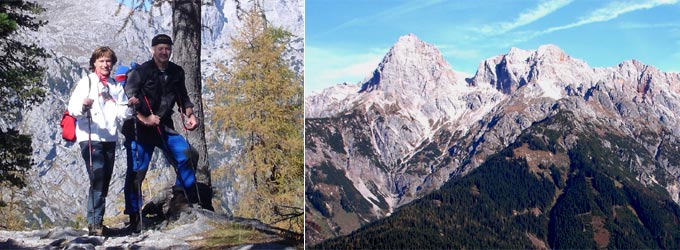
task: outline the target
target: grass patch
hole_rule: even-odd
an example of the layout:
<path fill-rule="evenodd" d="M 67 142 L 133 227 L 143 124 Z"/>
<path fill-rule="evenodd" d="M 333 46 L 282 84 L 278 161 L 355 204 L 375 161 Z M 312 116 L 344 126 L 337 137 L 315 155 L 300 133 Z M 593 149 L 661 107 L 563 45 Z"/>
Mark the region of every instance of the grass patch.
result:
<path fill-rule="evenodd" d="M 109 227 L 115 227 L 123 225 L 128 222 L 129 222 L 129 216 L 126 214 L 121 214 L 116 216 L 110 217 L 104 217 L 103 222 L 103 224 Z M 85 221 L 84 225 L 87 226 L 87 221 L 85 217 L 84 223 Z"/>
<path fill-rule="evenodd" d="M 207 232 L 206 233 L 201 240 L 193 241 L 190 243 L 195 246 L 200 246 L 196 249 L 223 249 L 241 245 L 265 243 L 279 241 L 276 237 L 264 234 L 250 227 L 233 223 L 227 224 L 220 224 L 214 223 L 214 229 Z"/>

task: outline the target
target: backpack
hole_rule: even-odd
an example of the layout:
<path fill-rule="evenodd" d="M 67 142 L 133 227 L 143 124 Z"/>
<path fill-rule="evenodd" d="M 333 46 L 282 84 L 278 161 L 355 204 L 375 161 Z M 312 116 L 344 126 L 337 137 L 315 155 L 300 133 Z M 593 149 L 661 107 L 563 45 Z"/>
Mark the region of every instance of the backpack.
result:
<path fill-rule="evenodd" d="M 76 129 L 77 119 L 73 116 L 70 114 L 68 110 L 65 110 L 62 115 L 62 119 L 61 120 L 60 125 L 62 129 L 62 138 L 67 141 L 70 142 L 75 142 L 76 140 Z M 91 80 L 88 74 L 87 76 L 89 84 L 88 97 L 91 90 Z"/>

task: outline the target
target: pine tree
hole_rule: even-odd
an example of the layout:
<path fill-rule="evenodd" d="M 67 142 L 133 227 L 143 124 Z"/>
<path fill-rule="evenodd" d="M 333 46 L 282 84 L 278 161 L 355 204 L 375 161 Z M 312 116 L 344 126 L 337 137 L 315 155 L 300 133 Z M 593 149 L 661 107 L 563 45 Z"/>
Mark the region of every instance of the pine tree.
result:
<path fill-rule="evenodd" d="M 17 202 L 15 198 L 22 188 L 26 187 L 25 177 L 32 164 L 31 158 L 32 154 L 31 139 L 30 135 L 20 134 L 17 130 L 11 129 L 6 132 L 0 131 L 0 228 L 13 229 L 22 229 L 24 226 L 24 220 L 21 207 L 25 206 Z"/>
<path fill-rule="evenodd" d="M 35 31 L 46 23 L 45 21 L 36 21 L 34 16 L 45 10 L 37 4 L 16 0 L 18 1 L 0 1 L 0 8 L 0 111 L 3 121 L 9 124 L 14 124 L 19 117 L 22 109 L 30 108 L 34 104 L 42 102 L 45 96 L 46 91 L 43 86 L 42 78 L 46 67 L 40 66 L 40 60 L 48 57 L 44 49 L 39 47 L 35 44 L 25 44 L 19 40 L 17 36 L 18 32 L 30 30 Z"/>
<path fill-rule="evenodd" d="M 13 198 L 18 190 L 25 187 L 25 174 L 32 165 L 31 156 L 32 148 L 30 135 L 21 134 L 16 127 L 21 118 L 21 113 L 29 109 L 35 104 L 42 102 L 46 92 L 42 78 L 46 68 L 40 65 L 41 60 L 48 57 L 45 50 L 34 44 L 24 44 L 18 37 L 18 33 L 30 30 L 35 31 L 47 22 L 41 21 L 36 21 L 34 16 L 45 10 L 41 7 L 34 3 L 17 0 L 15 1 L 0 1 L 0 112 L 3 116 L 0 116 L 0 227 L 7 228 L 22 228 L 23 222 Z M 11 198 L 6 202 L 5 197 Z"/>
<path fill-rule="evenodd" d="M 301 235 L 303 228 L 303 195 L 304 191 L 303 172 L 303 92 L 301 78 L 290 69 L 283 56 L 292 34 L 280 28 L 272 27 L 266 20 L 261 9 L 256 6 L 244 16 L 243 27 L 230 39 L 234 57 L 229 68 L 224 68 L 228 80 L 218 81 L 210 86 L 214 89 L 216 106 L 211 109 L 214 113 L 213 122 L 225 133 L 233 133 L 240 141 L 242 148 L 238 161 L 237 172 L 240 176 L 237 188 L 241 195 L 237 206 L 234 211 L 237 216 L 258 218 L 264 222 L 285 228 Z"/>

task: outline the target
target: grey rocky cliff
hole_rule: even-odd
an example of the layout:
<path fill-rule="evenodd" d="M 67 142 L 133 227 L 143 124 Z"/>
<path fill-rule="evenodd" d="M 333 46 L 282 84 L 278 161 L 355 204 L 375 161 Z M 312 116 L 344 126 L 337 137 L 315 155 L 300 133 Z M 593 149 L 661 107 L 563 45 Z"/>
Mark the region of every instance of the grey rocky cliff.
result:
<path fill-rule="evenodd" d="M 477 167 L 490 155 L 514 142 L 525 129 L 565 109 L 574 113 L 576 117 L 589 120 L 647 146 L 641 155 L 656 155 L 652 160 L 628 155 L 630 166 L 623 166 L 635 172 L 640 182 L 645 184 L 660 183 L 668 192 L 674 201 L 679 202 L 680 159 L 672 155 L 678 148 L 671 145 L 680 139 L 677 111 L 680 104 L 680 74 L 663 72 L 635 60 L 626 61 L 614 67 L 592 68 L 582 61 L 571 57 L 555 45 L 544 45 L 535 50 L 511 49 L 508 54 L 497 56 L 481 62 L 475 75 L 466 79 L 451 72 L 434 47 L 418 42 L 403 42 L 418 40 L 412 34 L 399 39 L 370 78 L 358 85 L 338 85 L 306 98 L 307 128 L 317 132 L 307 133 L 306 140 L 314 145 L 306 147 L 306 173 L 309 179 L 318 181 L 308 187 L 308 210 L 315 220 L 307 220 L 313 225 L 327 223 L 332 230 L 325 233 L 335 235 L 347 233 L 372 220 L 388 215 L 395 209 L 438 188 L 452 177 L 462 175 Z M 324 190 L 350 191 L 347 183 L 323 182 L 328 166 L 338 170 L 363 197 L 351 204 L 369 203 L 371 210 L 343 204 L 342 199 L 349 196 L 335 192 L 332 196 Z M 357 214 L 358 222 L 353 225 L 339 222 L 341 212 Z M 324 215 L 318 207 L 342 207 Z M 408 51 L 408 60 L 398 60 L 400 52 Z M 318 243 L 324 233 L 312 232 L 317 237 L 309 240 Z M 324 131 L 334 131 L 338 134 L 324 135 Z M 310 202 L 310 197 L 322 197 Z M 382 205 L 381 198 L 389 207 Z"/>
<path fill-rule="evenodd" d="M 119 61 L 117 65 L 128 65 L 132 62 L 140 63 L 150 59 L 149 49 L 151 37 L 159 33 L 171 34 L 171 12 L 168 4 L 163 5 L 160 11 L 156 8 L 152 16 L 144 12 L 136 13 L 127 27 L 118 33 L 129 10 L 124 5 L 118 15 L 114 15 L 119 6 L 116 0 L 97 1 L 73 0 L 37 1 L 47 9 L 39 18 L 50 22 L 37 32 L 23 35 L 25 41 L 34 42 L 46 49 L 52 57 L 45 60 L 47 71 L 46 81 L 48 92 L 45 102 L 25 113 L 19 127 L 21 131 L 32 135 L 33 159 L 35 164 L 28 176 L 28 190 L 24 191 L 26 197 L 21 198 L 30 209 L 25 212 L 29 226 L 36 228 L 51 225 L 65 225 L 70 222 L 78 221 L 82 222 L 85 215 L 87 177 L 79 146 L 61 140 L 59 121 L 68 101 L 70 92 L 76 82 L 87 73 L 89 57 L 95 48 L 101 46 L 110 46 L 117 54 Z M 204 79 L 222 77 L 216 65 L 230 63 L 229 36 L 241 25 L 236 13 L 249 9 L 253 2 L 241 2 L 237 12 L 238 1 L 214 0 L 212 4 L 203 6 L 203 32 L 201 66 Z M 269 21 L 274 25 L 289 28 L 295 37 L 294 41 L 287 54 L 291 67 L 300 69 L 303 61 L 304 28 L 304 0 L 267 2 L 263 6 Z M 125 155 L 121 135 L 114 172 L 107 202 L 106 217 L 122 216 L 123 204 L 123 187 L 125 172 Z M 238 146 L 229 136 L 217 136 L 209 124 L 210 112 L 206 112 L 206 126 L 211 167 L 214 168 L 232 159 L 231 155 L 238 151 Z M 145 182 L 145 192 L 155 193 L 174 182 L 174 172 L 156 151 Z M 231 186 L 238 178 L 230 174 L 227 179 L 213 182 L 220 205 L 217 209 L 225 213 L 238 199 L 238 195 Z M 207 106 L 211 105 L 211 94 L 206 92 L 203 96 Z"/>

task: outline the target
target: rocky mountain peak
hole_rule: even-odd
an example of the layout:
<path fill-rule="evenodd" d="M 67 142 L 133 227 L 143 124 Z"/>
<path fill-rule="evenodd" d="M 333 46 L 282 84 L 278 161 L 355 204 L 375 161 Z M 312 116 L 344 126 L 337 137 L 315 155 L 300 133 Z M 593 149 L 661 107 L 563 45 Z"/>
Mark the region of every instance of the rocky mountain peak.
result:
<path fill-rule="evenodd" d="M 555 45 L 549 44 L 540 46 L 537 50 L 524 50 L 516 48 L 511 48 L 507 54 L 501 55 L 485 60 L 479 64 L 477 72 L 472 82 L 472 85 L 479 86 L 490 84 L 500 91 L 506 94 L 512 94 L 524 86 L 527 85 L 538 87 L 528 90 L 540 96 L 545 96 L 557 99 L 561 98 L 565 94 L 560 91 L 565 83 L 579 83 L 590 82 L 593 75 L 593 71 L 585 62 L 573 58 Z"/>
<path fill-rule="evenodd" d="M 379 90 L 387 92 L 408 94 L 419 93 L 426 93 L 438 88 L 443 84 L 452 84 L 456 82 L 455 74 L 438 49 L 431 44 L 426 43 L 417 38 L 414 34 L 409 34 L 399 38 L 383 59 L 376 70 L 372 74 L 371 78 L 362 85 L 360 92 Z"/>
<path fill-rule="evenodd" d="M 641 70 L 647 67 L 644 63 L 635 59 L 631 59 L 633 60 L 628 60 L 621 62 L 618 66 L 619 68 L 630 71 L 631 69 Z"/>
<path fill-rule="evenodd" d="M 536 50 L 525 50 L 514 47 L 511 48 L 507 54 L 503 54 L 489 59 L 486 59 L 497 63 L 504 62 L 510 64 L 514 64 L 519 65 L 523 64 L 550 63 L 564 63 L 573 59 L 561 49 L 557 46 L 552 44 L 540 45 Z"/>
<path fill-rule="evenodd" d="M 620 63 L 617 67 L 608 68 L 614 72 L 611 78 L 616 81 L 622 83 L 626 93 L 635 95 L 635 101 L 643 102 L 646 101 L 653 102 L 658 101 L 664 103 L 667 93 L 680 93 L 680 73 L 663 72 L 654 66 L 645 64 L 637 60 L 628 60 Z"/>
<path fill-rule="evenodd" d="M 390 51 L 391 57 L 385 57 L 385 59 L 389 59 L 393 61 L 403 61 L 409 59 L 406 57 L 417 55 L 430 54 L 437 55 L 438 53 L 437 49 L 433 45 L 426 43 L 418 38 L 415 34 L 410 33 L 406 35 L 399 37 L 397 42 L 393 45 Z"/>
<path fill-rule="evenodd" d="M 555 45 L 551 44 L 546 44 L 548 45 L 543 45 L 539 46 L 535 53 L 537 58 L 540 58 L 545 60 L 549 60 L 555 62 L 563 62 L 566 60 L 570 59 L 570 58 L 565 52 Z"/>
<path fill-rule="evenodd" d="M 356 106 L 355 102 L 369 109 L 373 106 L 383 107 L 387 105 L 395 104 L 414 117 L 422 118 L 424 124 L 428 124 L 431 116 L 449 116 L 445 114 L 454 110 L 453 99 L 467 87 L 463 76 L 458 76 L 435 46 L 420 40 L 415 34 L 407 34 L 397 39 L 397 41 L 385 55 L 382 60 L 370 76 L 357 85 L 341 84 L 329 88 L 321 92 L 313 94 L 305 98 L 305 113 L 307 117 L 330 117 L 343 112 Z"/>
<path fill-rule="evenodd" d="M 397 47 L 401 45 L 404 45 L 409 46 L 406 44 L 412 44 L 421 43 L 425 43 L 419 39 L 415 34 L 411 33 L 399 37 L 397 43 L 392 47 Z"/>
<path fill-rule="evenodd" d="M 622 76 L 640 81 L 650 80 L 650 82 L 652 78 L 659 78 L 664 74 L 655 67 L 651 65 L 647 65 L 642 62 L 632 59 L 634 60 L 627 60 L 620 63 L 616 69 Z"/>
<path fill-rule="evenodd" d="M 507 61 L 514 63 L 519 63 L 525 61 L 532 56 L 533 51 L 529 50 L 525 50 L 514 47 L 512 47 L 508 53 L 505 56 L 501 55 L 494 58 L 503 59 Z"/>

